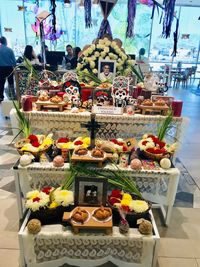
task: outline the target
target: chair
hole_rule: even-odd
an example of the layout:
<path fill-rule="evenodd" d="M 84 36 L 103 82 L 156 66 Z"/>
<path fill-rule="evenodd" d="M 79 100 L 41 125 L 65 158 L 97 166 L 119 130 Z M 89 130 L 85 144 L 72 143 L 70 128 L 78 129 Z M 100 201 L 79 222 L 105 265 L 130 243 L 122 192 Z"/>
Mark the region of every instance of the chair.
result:
<path fill-rule="evenodd" d="M 191 83 L 192 75 L 194 80 L 195 78 L 197 68 L 197 66 L 192 66 L 191 68 L 191 72 L 190 81 Z"/>
<path fill-rule="evenodd" d="M 180 73 L 177 73 L 174 77 L 174 83 L 173 87 L 174 87 L 178 88 L 180 84 L 181 82 L 182 84 L 182 86 L 186 88 L 187 88 L 188 82 L 190 76 L 191 70 L 190 72 L 190 68 L 186 68 L 184 72 Z"/>

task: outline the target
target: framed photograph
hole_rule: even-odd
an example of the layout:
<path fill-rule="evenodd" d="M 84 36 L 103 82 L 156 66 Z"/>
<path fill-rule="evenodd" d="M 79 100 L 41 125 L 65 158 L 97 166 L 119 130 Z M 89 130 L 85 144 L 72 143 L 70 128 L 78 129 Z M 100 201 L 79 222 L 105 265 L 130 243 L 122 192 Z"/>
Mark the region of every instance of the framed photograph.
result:
<path fill-rule="evenodd" d="M 106 205 L 107 195 L 107 179 L 102 178 L 96 179 L 98 178 L 80 177 L 77 176 L 75 179 L 75 205 L 84 206 L 99 206 L 103 205 L 104 206 Z"/>
<path fill-rule="evenodd" d="M 111 80 L 111 82 L 114 78 L 116 74 L 116 61 L 114 60 L 99 60 L 98 65 L 98 78 L 102 81 Z"/>

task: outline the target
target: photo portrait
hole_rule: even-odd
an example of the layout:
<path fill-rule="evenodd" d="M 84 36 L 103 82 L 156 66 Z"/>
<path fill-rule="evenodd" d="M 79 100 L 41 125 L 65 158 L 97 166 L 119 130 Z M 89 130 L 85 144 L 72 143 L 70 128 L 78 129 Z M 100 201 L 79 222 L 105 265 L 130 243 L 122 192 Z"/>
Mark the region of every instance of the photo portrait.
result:
<path fill-rule="evenodd" d="M 102 81 L 108 81 L 106 80 L 112 81 L 114 78 L 116 74 L 116 61 L 112 60 L 99 60 L 98 69 L 98 78 Z"/>
<path fill-rule="evenodd" d="M 80 177 L 76 177 L 75 180 L 75 205 L 86 206 L 99 206 L 104 205 L 106 204 L 107 190 L 107 179 L 105 179 L 101 178 L 100 180 L 96 178 Z"/>

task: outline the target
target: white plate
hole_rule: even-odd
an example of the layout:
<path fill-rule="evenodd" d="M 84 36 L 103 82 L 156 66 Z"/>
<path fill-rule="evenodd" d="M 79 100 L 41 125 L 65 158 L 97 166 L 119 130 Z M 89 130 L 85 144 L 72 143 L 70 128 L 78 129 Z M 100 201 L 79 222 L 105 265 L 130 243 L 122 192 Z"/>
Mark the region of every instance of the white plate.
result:
<path fill-rule="evenodd" d="M 70 218 L 73 223 L 78 224 L 83 224 L 89 221 L 91 217 L 90 213 L 86 210 L 87 214 L 88 214 L 88 218 L 82 223 L 83 222 L 78 222 L 71 218 L 73 214 L 73 212 L 74 214 L 77 209 L 76 209 L 74 210 L 70 213 Z"/>
<path fill-rule="evenodd" d="M 102 222 L 102 223 L 110 221 L 112 219 L 112 215 L 107 218 L 103 220 L 98 220 L 94 215 L 95 211 L 99 209 L 98 207 L 97 209 L 93 210 L 92 214 L 92 218 L 96 221 L 98 222 Z"/>

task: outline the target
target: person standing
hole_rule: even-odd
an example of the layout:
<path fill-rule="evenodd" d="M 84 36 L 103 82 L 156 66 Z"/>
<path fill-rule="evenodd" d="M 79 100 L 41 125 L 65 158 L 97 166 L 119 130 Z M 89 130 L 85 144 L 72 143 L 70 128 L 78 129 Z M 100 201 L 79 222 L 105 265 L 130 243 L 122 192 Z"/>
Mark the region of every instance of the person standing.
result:
<path fill-rule="evenodd" d="M 74 58 L 74 54 L 73 49 L 71 45 L 67 45 L 66 48 L 67 55 L 65 56 L 66 66 L 67 69 L 75 69 L 76 67 L 76 63 L 77 61 L 75 57 Z"/>
<path fill-rule="evenodd" d="M 0 101 L 1 103 L 4 99 L 4 88 L 6 80 L 7 79 L 8 80 L 9 90 L 9 95 L 12 97 L 16 96 L 15 95 L 14 88 L 13 69 L 16 65 L 16 62 L 13 50 L 11 48 L 7 47 L 7 41 L 5 37 L 1 37 L 0 40 Z"/>

